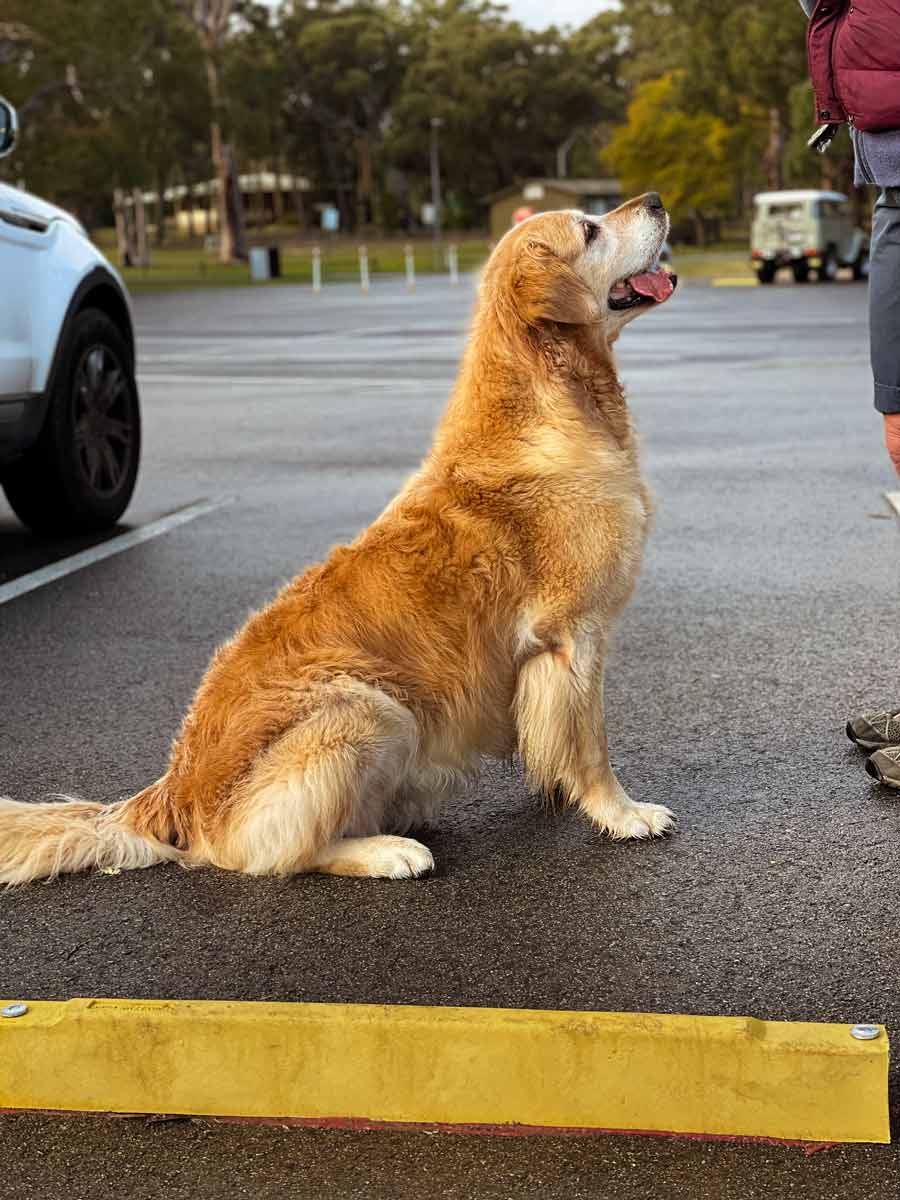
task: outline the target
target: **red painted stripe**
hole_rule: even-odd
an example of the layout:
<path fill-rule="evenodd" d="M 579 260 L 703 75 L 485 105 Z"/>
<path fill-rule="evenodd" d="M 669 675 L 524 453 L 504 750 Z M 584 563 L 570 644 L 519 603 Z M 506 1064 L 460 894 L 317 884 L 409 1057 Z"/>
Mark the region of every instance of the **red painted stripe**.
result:
<path fill-rule="evenodd" d="M 654 1137 L 706 1142 L 748 1143 L 802 1149 L 806 1156 L 841 1145 L 837 1142 L 816 1142 L 751 1135 L 713 1134 L 680 1131 L 501 1124 L 460 1124 L 440 1122 L 403 1122 L 339 1116 L 306 1118 L 286 1117 L 205 1116 L 199 1114 L 145 1114 L 78 1112 L 70 1110 L 44 1110 L 0 1108 L 0 1115 L 27 1114 L 68 1117 L 77 1116 L 115 1118 L 119 1119 L 182 1120 L 198 1119 L 223 1124 L 245 1124 L 361 1132 L 385 1131 L 439 1133 L 452 1135 L 512 1137 L 551 1136 L 581 1137 L 620 1136 Z"/>

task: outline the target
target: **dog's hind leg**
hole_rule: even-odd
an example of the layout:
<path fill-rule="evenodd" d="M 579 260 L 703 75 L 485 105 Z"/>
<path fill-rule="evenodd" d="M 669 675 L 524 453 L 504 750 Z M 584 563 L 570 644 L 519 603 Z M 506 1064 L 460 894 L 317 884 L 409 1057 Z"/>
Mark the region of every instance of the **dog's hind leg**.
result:
<path fill-rule="evenodd" d="M 514 704 L 519 746 L 532 782 L 545 792 L 561 787 L 568 801 L 576 804 L 596 826 L 615 838 L 644 838 L 667 832 L 675 822 L 670 810 L 660 805 L 633 802 L 621 785 L 610 764 L 603 709 L 603 653 L 586 638 L 580 641 L 568 633 L 532 638 L 531 654 L 519 670 Z"/>
<path fill-rule="evenodd" d="M 320 687 L 312 713 L 265 749 L 233 797 L 221 833 L 207 838 L 210 860 L 220 866 L 254 875 L 289 875 L 303 871 L 399 878 L 419 875 L 434 865 L 429 850 L 411 839 L 379 836 L 386 806 L 404 779 L 417 747 L 417 728 L 413 713 L 383 692 L 351 680 Z"/>

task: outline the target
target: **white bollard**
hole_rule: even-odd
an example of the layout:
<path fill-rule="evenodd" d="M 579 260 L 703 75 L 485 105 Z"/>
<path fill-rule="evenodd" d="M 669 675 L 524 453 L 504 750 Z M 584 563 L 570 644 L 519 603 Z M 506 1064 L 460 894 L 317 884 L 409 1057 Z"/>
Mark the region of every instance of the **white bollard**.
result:
<path fill-rule="evenodd" d="M 407 243 L 404 249 L 405 257 L 406 283 L 408 290 L 413 291 L 416 285 L 415 274 L 415 260 L 413 246 Z"/>
<path fill-rule="evenodd" d="M 312 286 L 314 293 L 320 293 L 322 288 L 321 250 L 319 246 L 314 246 L 312 250 Z"/>
<path fill-rule="evenodd" d="M 359 257 L 360 284 L 362 293 L 368 293 L 370 280 L 369 277 L 369 270 L 367 248 L 365 245 L 359 245 Z"/>
<path fill-rule="evenodd" d="M 459 283 L 458 260 L 458 247 L 454 244 L 448 245 L 448 261 L 450 278 L 450 282 L 453 286 Z"/>

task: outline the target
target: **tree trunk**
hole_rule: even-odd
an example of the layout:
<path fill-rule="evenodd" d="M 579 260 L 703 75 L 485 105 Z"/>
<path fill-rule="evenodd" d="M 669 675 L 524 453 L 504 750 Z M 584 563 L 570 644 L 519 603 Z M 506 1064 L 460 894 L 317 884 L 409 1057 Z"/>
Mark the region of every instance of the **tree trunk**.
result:
<path fill-rule="evenodd" d="M 357 231 L 361 232 L 369 223 L 371 217 L 372 177 L 371 148 L 367 134 L 357 138 L 358 171 L 356 197 L 356 217 Z"/>
<path fill-rule="evenodd" d="M 120 267 L 129 267 L 133 265 L 133 256 L 129 233 L 128 215 L 125 204 L 123 191 L 118 188 L 114 190 L 113 199 L 114 217 L 119 263 Z"/>
<path fill-rule="evenodd" d="M 780 111 L 777 107 L 771 107 L 769 111 L 769 129 L 768 142 L 765 154 L 765 162 L 768 190 L 781 190 L 783 186 L 783 167 L 784 129 Z"/>
<path fill-rule="evenodd" d="M 134 261 L 137 266 L 145 267 L 149 266 L 149 256 L 147 235 L 146 218 L 142 192 L 140 188 L 132 189 L 135 255 Z"/>
<path fill-rule="evenodd" d="M 188 192 L 187 191 L 188 210 L 188 234 L 191 239 L 203 236 L 198 229 L 197 205 L 201 202 L 195 193 L 194 183 L 187 184 Z"/>
<path fill-rule="evenodd" d="M 705 222 L 701 212 L 696 208 L 692 210 L 692 219 L 694 224 L 696 245 L 703 247 L 706 243 L 706 231 Z"/>
<path fill-rule="evenodd" d="M 247 258 L 243 208 L 233 153 L 230 145 L 223 141 L 220 122 L 221 108 L 221 91 L 219 67 L 212 52 L 208 50 L 206 58 L 207 79 L 213 117 L 210 129 L 212 159 L 216 178 L 218 182 L 217 203 L 218 210 L 219 256 L 221 262 L 226 263 Z"/>
<path fill-rule="evenodd" d="M 307 218 L 303 194 L 297 176 L 293 174 L 291 193 L 299 230 L 301 234 L 305 234 L 307 229 Z"/>
<path fill-rule="evenodd" d="M 166 179 L 166 172 L 160 168 L 157 172 L 157 194 L 156 217 L 156 245 L 161 246 L 165 244 L 166 228 L 165 201 Z"/>
<path fill-rule="evenodd" d="M 275 182 L 273 190 L 273 218 L 275 222 L 279 223 L 283 220 L 285 211 L 284 198 L 281 183 L 283 175 L 284 165 L 281 156 L 277 155 L 274 162 Z"/>
<path fill-rule="evenodd" d="M 248 260 L 248 254 L 245 232 L 245 224 L 243 202 L 234 154 L 230 144 L 223 143 L 221 149 L 223 164 L 223 173 L 225 202 L 224 206 L 226 225 L 229 235 L 230 258 L 226 260 L 220 243 L 220 257 L 221 261 Z"/>
<path fill-rule="evenodd" d="M 263 228 L 267 223 L 267 213 L 266 200 L 262 169 L 256 174 L 256 181 L 258 190 L 254 199 L 256 212 L 256 223 L 259 228 Z"/>

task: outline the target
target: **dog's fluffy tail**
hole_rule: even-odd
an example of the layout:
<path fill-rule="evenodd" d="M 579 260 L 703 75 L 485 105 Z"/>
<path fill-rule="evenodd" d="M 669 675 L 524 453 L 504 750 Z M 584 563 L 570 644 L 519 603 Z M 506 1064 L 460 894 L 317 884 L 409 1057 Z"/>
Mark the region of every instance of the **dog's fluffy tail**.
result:
<path fill-rule="evenodd" d="M 92 869 L 113 870 L 142 868 L 183 857 L 180 850 L 132 827 L 129 811 L 135 802 L 148 798 L 144 792 L 129 800 L 107 805 L 71 799 L 41 803 L 24 803 L 0 797 L 0 886 L 11 887 L 29 882 Z"/>

